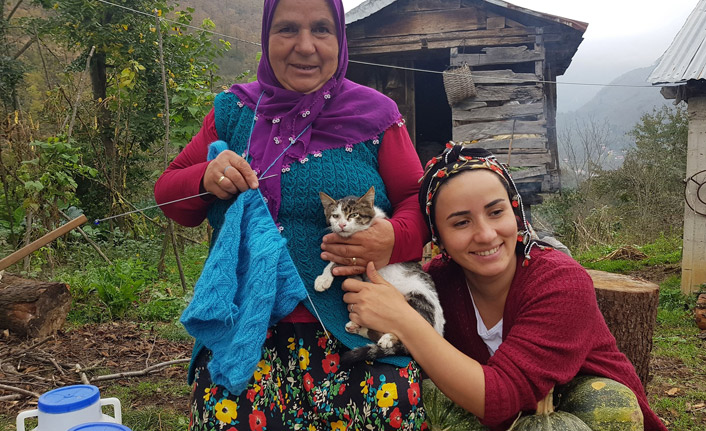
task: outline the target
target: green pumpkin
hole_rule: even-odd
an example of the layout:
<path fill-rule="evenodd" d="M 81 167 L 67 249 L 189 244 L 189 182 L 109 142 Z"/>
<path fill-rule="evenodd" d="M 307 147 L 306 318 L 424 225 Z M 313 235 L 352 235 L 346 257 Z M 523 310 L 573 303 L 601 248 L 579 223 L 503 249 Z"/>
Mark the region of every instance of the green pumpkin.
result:
<path fill-rule="evenodd" d="M 427 422 L 430 431 L 479 431 L 488 430 L 478 420 L 475 416 L 456 404 L 442 393 L 432 382 L 430 379 L 424 379 L 422 385 L 422 396 L 427 418 Z"/>
<path fill-rule="evenodd" d="M 521 416 L 515 421 L 509 430 L 516 431 L 592 431 L 590 427 L 580 419 L 572 414 L 564 411 L 555 411 L 553 405 L 553 388 L 546 397 L 538 403 L 536 414 Z"/>
<path fill-rule="evenodd" d="M 642 412 L 636 397 L 632 390 L 619 382 L 607 378 L 592 376 L 578 376 L 567 384 L 557 388 L 555 401 L 558 409 L 568 412 L 580 418 L 594 431 L 608 430 L 615 431 L 644 431 L 644 420 Z"/>

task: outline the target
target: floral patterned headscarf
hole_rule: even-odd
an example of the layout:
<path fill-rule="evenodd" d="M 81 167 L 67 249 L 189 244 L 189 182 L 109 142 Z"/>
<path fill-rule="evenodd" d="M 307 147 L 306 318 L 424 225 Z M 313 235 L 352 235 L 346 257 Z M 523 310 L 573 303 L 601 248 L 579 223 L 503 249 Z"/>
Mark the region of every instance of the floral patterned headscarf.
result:
<path fill-rule="evenodd" d="M 495 155 L 485 149 L 468 145 L 454 143 L 450 140 L 442 153 L 426 162 L 424 174 L 420 180 L 419 203 L 424 217 L 432 234 L 432 240 L 435 245 L 441 246 L 435 224 L 434 207 L 436 194 L 444 183 L 458 174 L 469 170 L 480 169 L 487 169 L 498 175 L 507 189 L 511 204 L 517 221 L 518 232 L 516 252 L 524 256 L 523 266 L 529 264 L 531 247 L 537 246 L 543 249 L 549 248 L 537 242 L 537 236 L 526 217 L 522 203 L 522 199 L 513 180 L 505 166 L 498 161 Z"/>

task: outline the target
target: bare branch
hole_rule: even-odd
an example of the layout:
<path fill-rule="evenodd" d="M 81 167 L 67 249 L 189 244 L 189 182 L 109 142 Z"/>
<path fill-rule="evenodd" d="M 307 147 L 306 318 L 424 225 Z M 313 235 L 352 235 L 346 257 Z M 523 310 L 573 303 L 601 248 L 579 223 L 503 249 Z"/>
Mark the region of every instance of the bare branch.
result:
<path fill-rule="evenodd" d="M 6 22 L 9 22 L 12 17 L 19 7 L 23 1 L 24 0 L 18 0 L 17 4 L 16 4 L 5 19 Z"/>
<path fill-rule="evenodd" d="M 33 36 L 26 42 L 24 46 L 17 51 L 13 56 L 13 59 L 18 59 L 33 43 L 37 41 L 37 40 L 36 36 Z"/>
<path fill-rule="evenodd" d="M 136 371 L 131 371 L 99 376 L 94 377 L 93 380 L 94 382 L 121 378 L 128 377 L 132 377 L 143 376 L 153 372 L 158 371 L 163 368 L 168 366 L 188 363 L 192 360 L 189 358 L 184 358 L 160 363 L 153 365 L 142 370 Z"/>
<path fill-rule="evenodd" d="M 0 389 L 13 392 L 24 395 L 39 398 L 40 394 L 30 391 L 15 387 L 2 384 L 0 384 Z"/>

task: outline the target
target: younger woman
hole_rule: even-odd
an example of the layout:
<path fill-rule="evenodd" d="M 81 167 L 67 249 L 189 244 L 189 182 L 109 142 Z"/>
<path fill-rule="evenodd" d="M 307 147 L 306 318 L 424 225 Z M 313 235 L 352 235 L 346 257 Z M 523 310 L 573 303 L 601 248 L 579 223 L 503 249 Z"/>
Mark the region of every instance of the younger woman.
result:
<path fill-rule="evenodd" d="M 667 430 L 650 408 L 640 381 L 631 363 L 618 349 L 598 307 L 591 278 L 579 264 L 566 255 L 537 243 L 523 213 L 521 199 L 507 170 L 487 150 L 448 143 L 445 151 L 427 164 L 421 183 L 420 205 L 432 234 L 432 240 L 443 251 L 425 267 L 434 279 L 445 314 L 445 338 L 440 337 L 427 322 L 409 306 L 401 295 L 378 275 L 370 263 L 367 269 L 372 283 L 348 279 L 343 285 L 352 321 L 368 328 L 396 334 L 425 372 L 447 396 L 473 414 L 492 429 L 507 429 L 520 411 L 532 411 L 554 386 L 565 384 L 580 374 L 602 376 L 622 383 L 634 391 L 644 416 L 645 430 Z"/>

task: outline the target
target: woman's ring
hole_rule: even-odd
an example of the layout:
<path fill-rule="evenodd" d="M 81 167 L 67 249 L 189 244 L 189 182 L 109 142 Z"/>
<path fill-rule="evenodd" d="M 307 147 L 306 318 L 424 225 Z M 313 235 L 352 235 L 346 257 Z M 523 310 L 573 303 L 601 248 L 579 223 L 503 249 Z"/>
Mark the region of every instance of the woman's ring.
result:
<path fill-rule="evenodd" d="M 226 178 L 225 175 L 220 175 L 222 176 L 218 179 L 217 184 L 220 184 L 223 180 L 224 179 Z"/>
<path fill-rule="evenodd" d="M 349 304 L 348 309 L 349 309 L 349 313 L 353 313 L 353 304 Z"/>
<path fill-rule="evenodd" d="M 227 171 L 227 169 L 232 167 L 231 165 L 228 165 L 224 168 L 223 173 L 225 175 Z"/>
<path fill-rule="evenodd" d="M 352 265 L 355 266 L 356 266 L 356 257 L 353 257 L 352 260 Z"/>

